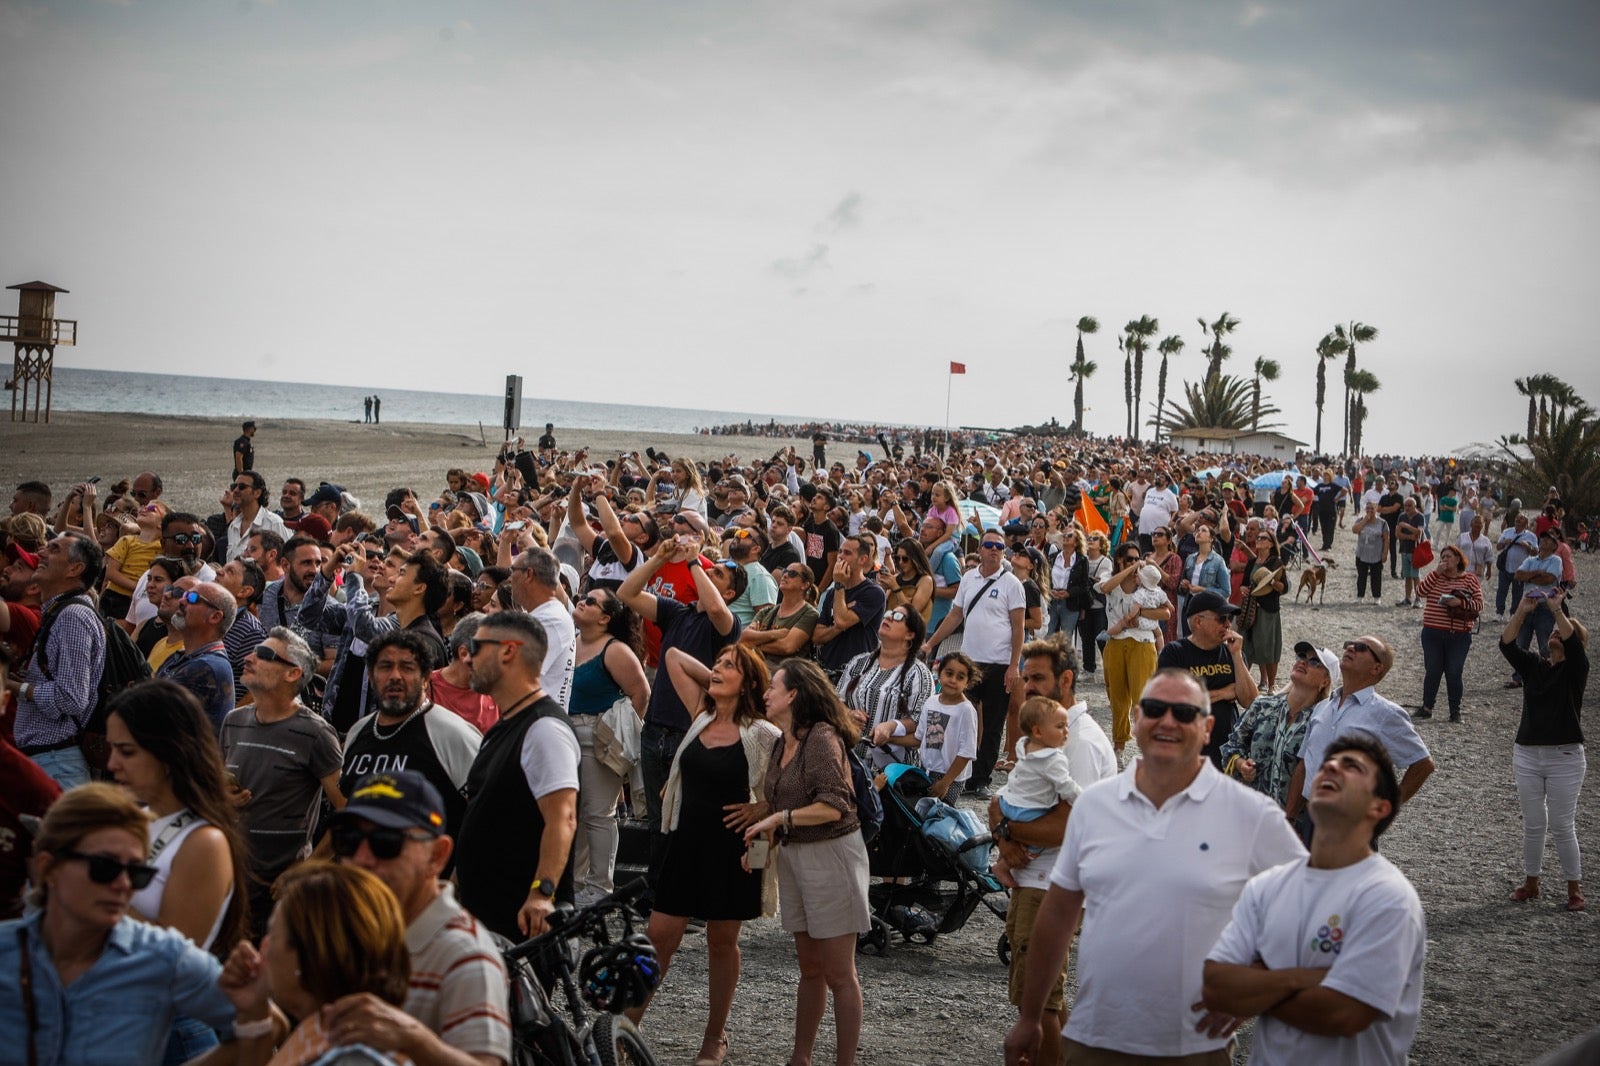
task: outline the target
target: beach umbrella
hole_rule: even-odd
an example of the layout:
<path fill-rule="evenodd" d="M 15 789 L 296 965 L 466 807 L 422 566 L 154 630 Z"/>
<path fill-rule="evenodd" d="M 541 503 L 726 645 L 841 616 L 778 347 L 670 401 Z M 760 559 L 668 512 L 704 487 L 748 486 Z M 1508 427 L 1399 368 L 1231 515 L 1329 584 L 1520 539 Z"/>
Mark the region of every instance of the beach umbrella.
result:
<path fill-rule="evenodd" d="M 999 528 L 1001 524 L 998 509 L 986 503 L 971 501 L 960 501 L 956 505 L 965 526 L 964 532 L 975 532 L 968 521 L 976 511 L 982 529 Z"/>
<path fill-rule="evenodd" d="M 1255 489 L 1276 489 L 1280 487 L 1284 478 L 1297 479 L 1302 476 L 1306 476 L 1308 486 L 1314 486 L 1319 483 L 1317 479 L 1294 468 L 1288 468 L 1278 471 L 1261 475 L 1253 479 L 1251 483 Z"/>

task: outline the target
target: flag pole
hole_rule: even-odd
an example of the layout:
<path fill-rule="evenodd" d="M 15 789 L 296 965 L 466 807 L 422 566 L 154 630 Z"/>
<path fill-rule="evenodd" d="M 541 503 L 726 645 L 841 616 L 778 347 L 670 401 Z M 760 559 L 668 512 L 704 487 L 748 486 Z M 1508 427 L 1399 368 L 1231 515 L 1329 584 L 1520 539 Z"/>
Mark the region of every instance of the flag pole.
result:
<path fill-rule="evenodd" d="M 949 431 L 950 421 L 951 399 L 954 373 L 952 366 L 947 374 L 947 402 L 944 432 L 944 453 L 947 457 L 950 452 L 950 435 Z"/>

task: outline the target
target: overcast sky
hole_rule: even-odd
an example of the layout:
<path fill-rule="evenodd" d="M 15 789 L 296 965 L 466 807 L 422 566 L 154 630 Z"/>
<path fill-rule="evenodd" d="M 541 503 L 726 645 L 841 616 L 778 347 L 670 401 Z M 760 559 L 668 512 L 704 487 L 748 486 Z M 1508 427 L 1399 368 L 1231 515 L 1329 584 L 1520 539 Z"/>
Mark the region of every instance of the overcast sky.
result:
<path fill-rule="evenodd" d="M 1067 370 L 1078 316 L 1097 315 L 1087 427 L 1120 433 L 1125 409 L 1116 331 L 1143 313 L 1186 340 L 1170 391 L 1203 367 L 1198 317 L 1238 316 L 1230 372 L 1247 374 L 1258 355 L 1280 360 L 1284 376 L 1266 390 L 1301 440 L 1313 436 L 1315 343 L 1337 321 L 1363 320 L 1382 331 L 1360 359 L 1383 383 L 1370 402 L 1367 450 L 1446 450 L 1520 429 L 1525 415 L 1512 378 L 1553 371 L 1600 405 L 1593 314 L 1600 228 L 1600 4 L 1477 0 L 1335 2 L 857 0 L 780 2 L 15 2 L 0 2 L 0 285 L 39 278 L 70 288 L 57 313 L 81 320 L 81 347 L 60 353 L 65 365 L 496 393 L 510 371 L 526 375 L 525 395 L 942 424 L 950 359 L 969 368 L 954 384 L 954 422 L 994 426 L 1072 417 Z M 1155 406 L 1157 357 L 1146 362 L 1145 418 Z M 1331 398 L 1323 440 L 1338 442 L 1340 393 Z"/>

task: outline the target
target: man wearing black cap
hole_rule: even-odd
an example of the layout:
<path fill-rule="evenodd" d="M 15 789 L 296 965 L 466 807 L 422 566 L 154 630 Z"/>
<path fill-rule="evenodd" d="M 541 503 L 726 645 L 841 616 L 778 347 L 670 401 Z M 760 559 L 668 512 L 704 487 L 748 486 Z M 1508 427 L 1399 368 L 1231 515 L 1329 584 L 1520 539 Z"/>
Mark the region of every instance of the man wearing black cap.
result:
<path fill-rule="evenodd" d="M 1259 690 L 1243 658 L 1243 636 L 1231 628 L 1232 619 L 1240 610 L 1215 592 L 1206 588 L 1189 596 L 1185 617 L 1189 625 L 1189 635 L 1182 639 L 1168 642 L 1158 655 L 1158 669 L 1173 667 L 1188 670 L 1207 687 L 1214 725 L 1202 752 L 1220 769 L 1221 749 L 1231 734 L 1238 705 L 1249 706 L 1259 696 Z"/>
<path fill-rule="evenodd" d="M 331 528 L 342 512 L 343 487 L 326 482 L 320 482 L 318 489 L 304 502 L 305 510 L 310 513 L 321 516 Z"/>
<path fill-rule="evenodd" d="M 452 885 L 440 879 L 453 850 L 453 840 L 446 834 L 440 795 L 427 779 L 412 770 L 368 775 L 354 786 L 347 806 L 331 820 L 329 838 L 337 861 L 366 869 L 385 883 L 398 899 L 407 923 L 406 938 L 412 961 L 410 984 L 401 1010 L 366 992 L 345 997 L 326 1007 L 323 1023 L 336 1045 L 364 1044 L 381 1051 L 401 1053 L 415 1064 L 502 1064 L 510 1061 L 511 1044 L 505 971 L 491 933 L 456 901 Z"/>

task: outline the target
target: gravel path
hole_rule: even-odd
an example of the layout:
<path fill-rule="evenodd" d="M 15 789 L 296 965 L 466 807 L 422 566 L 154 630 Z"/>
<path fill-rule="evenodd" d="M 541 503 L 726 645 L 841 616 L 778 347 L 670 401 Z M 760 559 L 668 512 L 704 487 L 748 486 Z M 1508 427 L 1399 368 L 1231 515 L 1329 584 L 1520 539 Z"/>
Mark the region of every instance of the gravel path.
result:
<path fill-rule="evenodd" d="M 1422 1021 L 1411 1054 L 1417 1063 L 1522 1063 L 1600 1024 L 1600 897 L 1588 914 L 1565 913 L 1562 875 L 1552 847 L 1547 847 L 1544 878 L 1556 895 L 1521 905 L 1506 896 L 1521 880 L 1521 824 L 1509 757 L 1520 710 L 1520 694 L 1502 688 L 1510 673 L 1497 648 L 1491 608 L 1467 662 L 1463 724 L 1446 723 L 1442 691 L 1438 718 L 1419 727 L 1440 767 L 1384 837 L 1384 853 L 1411 878 L 1424 903 L 1429 932 Z M 867 1010 L 858 1061 L 901 1065 L 1000 1062 L 1001 1044 L 1015 1016 L 1006 998 L 1006 970 L 995 954 L 1001 923 L 981 907 L 963 929 L 927 947 L 896 943 L 887 956 L 858 958 Z M 1354 605 L 1353 539 L 1340 532 L 1325 607 L 1285 604 L 1285 648 L 1302 638 L 1333 646 L 1367 632 L 1385 639 L 1398 650 L 1396 668 L 1379 689 L 1408 708 L 1421 702 L 1420 611 L 1389 606 L 1401 593 L 1386 580 L 1384 606 Z M 729 1064 L 783 1064 L 791 1046 L 796 972 L 792 941 L 773 920 L 745 927 L 743 975 L 730 1026 Z M 692 1062 L 704 1021 L 705 956 L 702 938 L 689 937 L 645 1024 L 664 1064 Z M 1580 805 L 1577 831 L 1593 865 L 1599 853 L 1600 787 L 1590 781 Z M 1594 618 L 1600 566 L 1593 556 L 1578 559 L 1579 591 L 1573 607 L 1581 618 Z M 1109 733 L 1104 686 L 1095 678 L 1078 689 Z M 832 1017 L 825 1021 L 816 1062 L 831 1062 Z M 1596 683 L 1591 681 L 1588 704 L 1596 705 Z"/>

